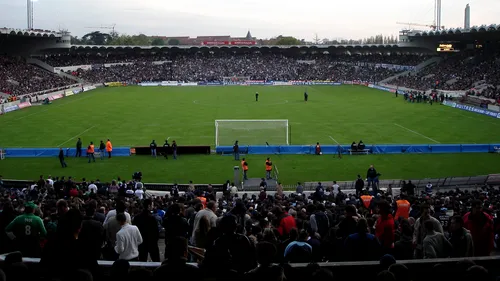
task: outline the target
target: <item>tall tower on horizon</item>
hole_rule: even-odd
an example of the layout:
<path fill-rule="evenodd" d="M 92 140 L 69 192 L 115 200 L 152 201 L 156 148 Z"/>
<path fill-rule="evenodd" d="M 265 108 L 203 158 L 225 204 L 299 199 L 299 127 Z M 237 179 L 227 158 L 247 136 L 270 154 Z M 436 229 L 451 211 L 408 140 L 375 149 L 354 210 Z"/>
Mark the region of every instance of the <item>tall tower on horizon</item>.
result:
<path fill-rule="evenodd" d="M 468 3 L 465 8 L 464 25 L 464 29 L 470 29 L 470 6 Z"/>
<path fill-rule="evenodd" d="M 435 13 L 434 22 L 436 30 L 437 31 L 441 30 L 441 0 L 435 0 Z"/>
<path fill-rule="evenodd" d="M 33 4 L 34 6 L 33 0 L 27 0 L 27 29 L 31 30 L 32 28 L 33 30 Z"/>

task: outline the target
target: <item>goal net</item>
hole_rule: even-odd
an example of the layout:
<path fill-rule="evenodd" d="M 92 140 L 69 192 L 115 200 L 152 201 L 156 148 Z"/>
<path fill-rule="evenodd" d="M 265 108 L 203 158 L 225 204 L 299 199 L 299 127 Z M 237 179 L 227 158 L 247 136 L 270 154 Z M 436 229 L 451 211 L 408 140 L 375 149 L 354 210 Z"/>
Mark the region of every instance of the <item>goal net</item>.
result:
<path fill-rule="evenodd" d="M 229 77 L 223 77 L 223 84 L 225 85 L 240 84 L 244 84 L 245 82 L 250 80 L 250 77 L 246 76 L 233 76 Z"/>
<path fill-rule="evenodd" d="M 215 120 L 215 146 L 232 146 L 237 139 L 240 146 L 249 145 L 289 145 L 289 129 L 288 120 L 253 120 L 244 119 L 240 120 Z"/>

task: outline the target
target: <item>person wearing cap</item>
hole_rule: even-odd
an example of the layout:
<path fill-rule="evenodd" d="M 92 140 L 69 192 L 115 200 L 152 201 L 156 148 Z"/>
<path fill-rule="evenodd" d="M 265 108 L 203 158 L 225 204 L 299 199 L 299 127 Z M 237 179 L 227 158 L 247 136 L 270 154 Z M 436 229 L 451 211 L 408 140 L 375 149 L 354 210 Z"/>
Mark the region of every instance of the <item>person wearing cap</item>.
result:
<path fill-rule="evenodd" d="M 40 238 L 46 237 L 47 233 L 43 223 L 42 219 L 34 214 L 36 207 L 35 203 L 30 201 L 25 204 L 24 214 L 17 216 L 5 229 L 9 237 L 14 240 L 15 245 L 14 247 L 22 253 L 24 257 L 40 257 L 41 253 Z"/>

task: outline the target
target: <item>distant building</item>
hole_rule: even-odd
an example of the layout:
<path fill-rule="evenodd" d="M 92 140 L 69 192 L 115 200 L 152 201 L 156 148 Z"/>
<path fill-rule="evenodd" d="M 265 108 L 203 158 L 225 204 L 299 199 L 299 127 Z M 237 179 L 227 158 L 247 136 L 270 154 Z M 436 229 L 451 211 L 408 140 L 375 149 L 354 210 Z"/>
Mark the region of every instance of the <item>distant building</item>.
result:
<path fill-rule="evenodd" d="M 153 38 L 160 38 L 164 40 L 166 44 L 171 44 L 173 40 L 178 41 L 180 45 L 257 45 L 257 39 L 251 35 L 250 30 L 245 37 L 232 37 L 228 35 L 222 36 L 198 36 L 193 38 L 186 36 L 180 37 L 172 36 L 174 37 L 164 36 L 153 36 Z"/>
<path fill-rule="evenodd" d="M 467 4 L 465 9 L 464 24 L 464 29 L 470 29 L 470 6 L 471 5 Z"/>

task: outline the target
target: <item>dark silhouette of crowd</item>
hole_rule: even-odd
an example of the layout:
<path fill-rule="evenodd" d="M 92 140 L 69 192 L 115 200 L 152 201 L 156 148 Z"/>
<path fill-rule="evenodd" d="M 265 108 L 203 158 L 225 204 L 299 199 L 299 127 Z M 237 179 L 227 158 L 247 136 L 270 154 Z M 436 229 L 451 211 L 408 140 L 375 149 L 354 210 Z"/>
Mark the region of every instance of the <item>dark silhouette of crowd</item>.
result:
<path fill-rule="evenodd" d="M 9 95 L 16 96 L 67 86 L 71 84 L 75 84 L 75 81 L 60 76 L 33 65 L 26 63 L 24 59 L 5 56 L 0 56 L 0 91 Z"/>
<path fill-rule="evenodd" d="M 376 261 L 379 265 L 375 272 L 350 272 L 348 276 L 338 276 L 334 278 L 345 280 L 362 276 L 379 280 L 424 280 L 416 272 L 410 271 L 403 261 L 411 259 L 466 258 L 491 255 L 500 230 L 497 215 L 500 210 L 500 190 L 486 185 L 473 191 L 452 190 L 435 192 L 430 182 L 420 194 L 411 182 L 404 182 L 398 195 L 390 186 L 385 192 L 373 187 L 373 193 L 369 192 L 361 179 L 356 182 L 357 195 L 345 193 L 334 184 L 331 188 L 319 185 L 310 196 L 295 192 L 286 195 L 281 188 L 271 195 L 264 186 L 258 195 L 234 193 L 229 180 L 218 192 L 212 187 L 198 189 L 192 183 L 181 193 L 176 185 L 164 197 L 144 193 L 141 176 L 129 181 L 114 180 L 110 183 L 82 180 L 77 183 L 71 178 L 45 178 L 41 175 L 36 183 L 23 189 L 6 189 L 0 184 L 2 194 L 0 220 L 0 253 L 18 251 L 8 257 L 1 266 L 8 280 L 24 280 L 42 278 L 49 280 L 101 280 L 107 277 L 96 261 L 100 259 L 115 261 L 110 273 L 113 280 L 227 280 L 264 278 L 270 280 L 302 280 L 306 277 L 313 277 L 317 280 L 332 280 L 332 270 L 318 266 L 319 262 L 357 262 Z M 473 276 L 479 280 L 493 280 L 488 270 L 469 261 L 462 261 L 450 272 L 460 280 L 473 280 L 468 278 Z M 164 260 L 159 268 L 147 269 L 129 266 L 132 261 L 149 261 L 148 254 L 152 261 Z M 36 272 L 30 270 L 19 259 L 23 256 L 42 258 Z M 444 270 L 445 265 L 437 264 L 433 267 L 427 267 L 424 279 Z M 159 239 L 164 239 L 165 249 L 159 249 Z M 300 262 L 304 267 L 291 266 Z M 300 183 L 297 190 L 302 191 Z"/>

